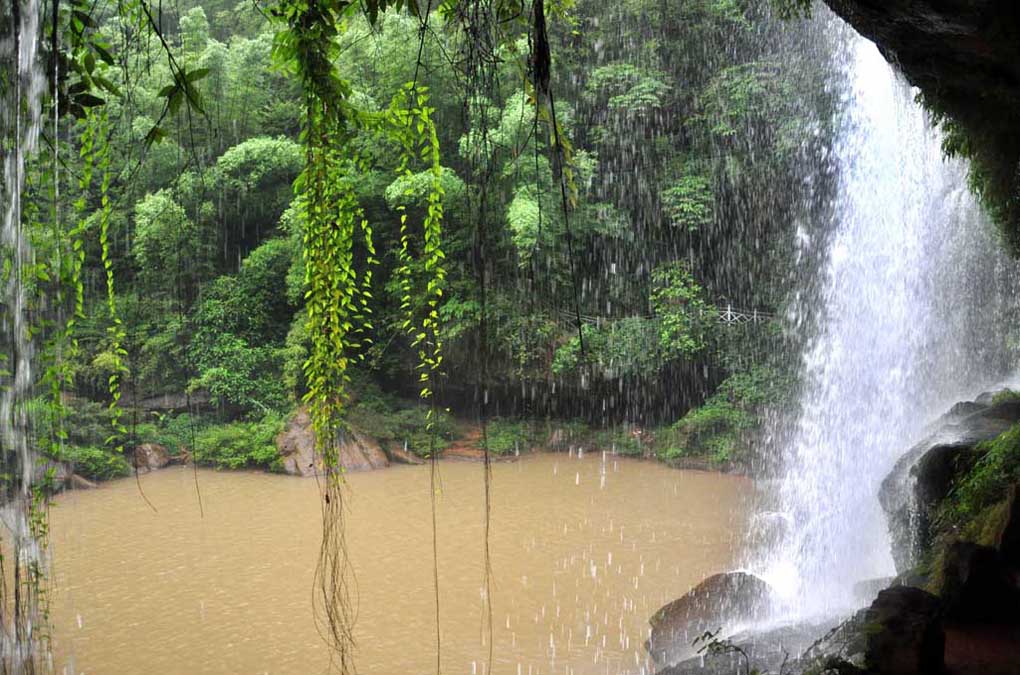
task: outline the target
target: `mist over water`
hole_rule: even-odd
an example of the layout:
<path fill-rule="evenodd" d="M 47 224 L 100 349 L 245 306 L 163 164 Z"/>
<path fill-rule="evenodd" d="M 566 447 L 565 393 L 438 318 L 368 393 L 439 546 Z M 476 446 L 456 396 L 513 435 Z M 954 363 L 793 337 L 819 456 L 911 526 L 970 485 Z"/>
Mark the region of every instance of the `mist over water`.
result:
<path fill-rule="evenodd" d="M 818 327 L 802 358 L 803 390 L 782 451 L 783 473 L 775 494 L 776 510 L 762 516 L 778 530 L 755 567 L 780 594 L 782 615 L 804 617 L 831 616 L 855 608 L 853 586 L 858 581 L 895 574 L 886 523 L 876 495 L 882 481 L 897 460 L 954 401 L 973 396 L 1005 374 L 1004 339 L 995 322 L 998 307 L 1015 288 L 1015 265 L 1006 261 L 967 186 L 965 166 L 943 158 L 940 136 L 915 100 L 916 93 L 870 43 L 857 35 L 835 40 L 842 109 L 832 161 L 839 180 L 825 242 L 802 238 L 803 255 L 823 257 L 816 291 L 802 294 L 794 319 L 812 315 Z M 844 35 L 847 30 L 833 24 L 831 34 Z"/>

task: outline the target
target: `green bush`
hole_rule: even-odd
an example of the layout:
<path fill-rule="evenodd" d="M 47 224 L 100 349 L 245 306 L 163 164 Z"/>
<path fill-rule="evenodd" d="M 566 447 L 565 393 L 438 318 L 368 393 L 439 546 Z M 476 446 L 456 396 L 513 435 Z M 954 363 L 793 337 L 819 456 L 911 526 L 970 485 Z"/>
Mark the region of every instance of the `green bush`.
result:
<path fill-rule="evenodd" d="M 675 461 L 684 457 L 688 454 L 685 448 L 669 443 L 669 444 L 656 445 L 656 456 L 659 460 L 668 462 Z"/>
<path fill-rule="evenodd" d="M 1020 400 L 1020 393 L 1011 389 L 1004 389 L 993 395 L 992 404 L 995 405 L 1012 401 Z"/>
<path fill-rule="evenodd" d="M 974 517 L 986 508 L 1005 498 L 1009 486 L 1020 479 L 1020 424 L 1017 424 L 990 441 L 980 443 L 977 448 L 985 453 L 966 476 L 960 479 L 951 493 L 948 504 L 949 512 L 943 514 L 956 521 Z"/>
<path fill-rule="evenodd" d="M 61 452 L 60 459 L 71 464 L 73 472 L 92 480 L 107 480 L 130 475 L 131 468 L 124 456 L 115 451 L 92 446 L 68 446 Z"/>
<path fill-rule="evenodd" d="M 525 452 L 529 451 L 536 441 L 536 433 L 533 425 L 525 421 L 512 421 L 500 419 L 492 419 L 487 424 L 486 432 L 489 451 L 497 455 L 507 455 L 514 454 L 519 450 Z"/>
<path fill-rule="evenodd" d="M 275 445 L 275 437 L 283 429 L 284 421 L 282 417 L 275 415 L 268 415 L 260 421 L 248 423 L 244 422 L 236 422 L 220 425 L 208 426 L 197 433 L 195 438 L 194 459 L 196 463 L 221 468 L 233 469 L 250 468 L 278 469 L 279 455 Z"/>
<path fill-rule="evenodd" d="M 134 435 L 131 439 L 131 444 L 154 443 L 164 446 L 171 455 L 177 455 L 186 450 L 190 450 L 195 443 L 200 431 L 214 423 L 202 416 L 183 413 L 175 416 L 167 415 L 154 415 L 152 422 L 147 422 L 128 427 L 129 433 Z"/>
<path fill-rule="evenodd" d="M 448 412 L 440 410 L 436 418 L 432 430 L 426 429 L 424 406 L 402 411 L 406 427 L 411 430 L 408 437 L 409 449 L 416 454 L 423 457 L 429 456 L 431 448 L 439 452 L 449 447 L 450 443 L 456 436 L 456 427 L 452 417 Z"/>
<path fill-rule="evenodd" d="M 602 450 L 612 451 L 619 455 L 631 457 L 641 456 L 645 453 L 646 447 L 639 438 L 631 433 L 630 429 L 624 428 L 615 428 L 597 433 L 594 439 L 596 447 Z"/>
<path fill-rule="evenodd" d="M 656 433 L 656 455 L 663 459 L 677 459 L 684 456 L 706 457 L 720 463 L 740 459 L 747 436 L 758 426 L 762 409 L 781 402 L 790 388 L 790 382 L 773 369 L 765 367 L 755 367 L 728 377 L 702 405 L 689 411 L 669 429 Z"/>

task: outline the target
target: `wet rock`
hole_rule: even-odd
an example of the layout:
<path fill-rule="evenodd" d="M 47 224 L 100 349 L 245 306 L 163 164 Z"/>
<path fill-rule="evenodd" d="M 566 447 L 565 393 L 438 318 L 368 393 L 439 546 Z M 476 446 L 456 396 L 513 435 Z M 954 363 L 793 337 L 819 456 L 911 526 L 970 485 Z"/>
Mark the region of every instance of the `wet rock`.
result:
<path fill-rule="evenodd" d="M 865 627 L 867 623 L 868 607 L 859 611 L 827 632 L 806 650 L 798 660 L 793 672 L 818 670 L 822 672 L 833 671 L 837 673 L 852 673 L 863 672 L 867 647 Z"/>
<path fill-rule="evenodd" d="M 134 449 L 132 461 L 134 467 L 141 472 L 146 472 L 161 469 L 170 464 L 170 454 L 166 447 L 162 445 L 154 443 L 143 443 Z"/>
<path fill-rule="evenodd" d="M 911 474 L 915 479 L 914 491 L 913 558 L 917 560 L 922 551 L 928 550 L 933 538 L 938 507 L 949 494 L 958 476 L 967 474 L 984 453 L 972 444 L 956 444 L 934 445 L 911 470 Z"/>
<path fill-rule="evenodd" d="M 991 404 L 991 396 L 986 402 L 982 402 L 980 397 L 974 401 L 964 401 L 956 403 L 943 417 L 941 421 L 950 422 L 955 421 L 981 410 Z"/>
<path fill-rule="evenodd" d="M 389 460 L 375 439 L 354 430 L 350 430 L 341 435 L 339 442 L 339 456 L 341 464 L 347 471 L 365 471 L 389 467 Z"/>
<path fill-rule="evenodd" d="M 1005 507 L 1005 511 L 1002 524 L 995 536 L 995 546 L 999 551 L 1004 564 L 1016 569 L 1020 569 L 1020 484 L 1015 484 L 1010 487 Z"/>
<path fill-rule="evenodd" d="M 868 579 L 860 581 L 854 584 L 853 589 L 853 594 L 855 598 L 863 604 L 871 602 L 881 590 L 894 585 L 899 585 L 895 577 L 879 577 L 881 578 Z"/>
<path fill-rule="evenodd" d="M 937 597 L 917 588 L 902 586 L 881 591 L 864 615 L 865 665 L 868 671 L 877 675 L 938 675 L 944 671 L 945 636 L 942 624 L 940 601 Z"/>
<path fill-rule="evenodd" d="M 1020 589 L 1017 585 L 1015 569 L 1006 563 L 997 548 L 967 542 L 954 542 L 946 548 L 941 561 L 941 593 L 947 617 L 956 622 L 1020 623 Z"/>
<path fill-rule="evenodd" d="M 321 459 L 318 455 L 315 448 L 315 437 L 312 427 L 310 416 L 305 408 L 298 410 L 275 440 L 277 449 L 281 457 L 283 469 L 287 474 L 302 476 L 311 476 L 321 471 Z"/>
<path fill-rule="evenodd" d="M 1009 391 L 1005 388 L 1001 388 L 996 390 L 984 392 L 975 399 L 975 403 L 985 406 L 991 406 L 996 396 Z"/>
<path fill-rule="evenodd" d="M 385 451 L 390 461 L 394 463 L 417 465 L 424 464 L 425 460 L 418 456 L 405 450 L 402 444 L 395 442 L 391 442 L 385 447 Z"/>
<path fill-rule="evenodd" d="M 897 571 L 901 573 L 917 565 L 921 552 L 930 544 L 932 519 L 937 505 L 948 493 L 956 476 L 970 469 L 982 453 L 975 448 L 981 442 L 993 439 L 1020 420 L 1020 400 L 1007 400 L 992 405 L 990 395 L 985 405 L 977 402 L 955 404 L 951 412 L 940 419 L 930 435 L 903 455 L 881 485 L 879 500 L 887 516 L 892 542 L 892 551 Z"/>
<path fill-rule="evenodd" d="M 742 572 L 729 572 L 708 577 L 685 595 L 659 609 L 650 620 L 652 631 L 646 646 L 653 659 L 660 664 L 672 663 L 693 654 L 692 642 L 706 631 L 714 631 L 724 626 L 732 627 L 742 622 L 758 620 L 764 617 L 769 608 L 772 591 L 767 583 L 753 575 Z"/>
<path fill-rule="evenodd" d="M 69 484 L 72 489 L 94 489 L 98 487 L 97 484 L 77 474 L 72 474 L 70 478 Z"/>
<path fill-rule="evenodd" d="M 725 638 L 724 644 L 731 648 L 717 651 L 705 649 L 701 654 L 694 654 L 675 664 L 659 670 L 656 675 L 734 675 L 748 672 L 748 666 L 762 673 L 799 673 L 819 664 L 812 660 L 799 658 L 819 642 L 819 637 L 831 633 L 833 629 L 832 623 L 800 622 L 760 629 L 746 630 Z M 706 645 L 701 641 L 699 648 Z"/>
<path fill-rule="evenodd" d="M 191 463 L 191 449 L 183 445 L 178 448 L 177 454 L 170 456 L 169 461 L 170 465 L 185 465 Z"/>
<path fill-rule="evenodd" d="M 73 474 L 72 468 L 67 462 L 45 459 L 37 462 L 34 468 L 33 483 L 37 484 L 48 483 L 52 489 L 60 490 L 65 487 Z"/>
<path fill-rule="evenodd" d="M 305 408 L 300 408 L 275 440 L 284 472 L 292 475 L 303 476 L 313 476 L 323 471 L 322 458 L 316 450 L 315 438 L 310 416 Z M 347 471 L 359 471 L 383 468 L 389 465 L 388 458 L 376 441 L 359 432 L 351 430 L 338 436 L 338 455 L 341 466 Z"/>

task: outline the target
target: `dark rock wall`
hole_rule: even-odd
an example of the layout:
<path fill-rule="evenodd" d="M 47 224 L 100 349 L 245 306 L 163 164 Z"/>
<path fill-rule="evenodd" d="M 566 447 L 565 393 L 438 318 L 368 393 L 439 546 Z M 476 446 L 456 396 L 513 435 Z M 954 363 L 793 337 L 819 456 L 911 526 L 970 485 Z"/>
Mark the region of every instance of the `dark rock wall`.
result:
<path fill-rule="evenodd" d="M 875 42 L 887 59 L 898 65 L 909 81 L 920 89 L 931 108 L 955 121 L 962 132 L 960 152 L 971 159 L 975 177 L 982 189 L 985 202 L 1002 228 L 1015 253 L 1020 251 L 1020 3 L 1015 0 L 826 0 L 827 4 L 863 35 Z"/>

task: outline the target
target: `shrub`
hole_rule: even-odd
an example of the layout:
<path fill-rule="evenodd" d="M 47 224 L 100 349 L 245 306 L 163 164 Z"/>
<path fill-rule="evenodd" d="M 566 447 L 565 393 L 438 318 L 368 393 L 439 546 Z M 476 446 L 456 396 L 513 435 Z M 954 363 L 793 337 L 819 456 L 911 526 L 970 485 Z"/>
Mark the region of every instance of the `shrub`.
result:
<path fill-rule="evenodd" d="M 279 457 L 275 444 L 275 437 L 282 430 L 284 422 L 282 417 L 270 414 L 258 422 L 237 422 L 207 427 L 196 433 L 194 455 L 195 462 L 219 468 L 235 469 L 248 468 L 275 468 Z"/>
<path fill-rule="evenodd" d="M 977 448 L 985 453 L 969 472 L 958 481 L 950 496 L 949 507 L 951 511 L 948 515 L 955 520 L 974 517 L 984 509 L 1003 499 L 1009 486 L 1020 479 L 1020 424 L 1017 424 L 992 440 L 980 443 Z"/>
<path fill-rule="evenodd" d="M 140 423 L 133 428 L 129 427 L 129 431 L 134 433 L 134 444 L 155 443 L 164 446 L 171 455 L 178 455 L 184 450 L 192 448 L 200 431 L 211 425 L 208 420 L 200 416 L 194 416 L 188 413 L 184 413 L 175 416 L 163 415 L 156 415 L 154 422 Z"/>
<path fill-rule="evenodd" d="M 533 425 L 527 422 L 492 419 L 487 424 L 486 432 L 489 451 L 497 455 L 507 455 L 514 454 L 519 450 L 526 452 L 536 443 L 536 433 Z"/>
<path fill-rule="evenodd" d="M 626 427 L 621 427 L 599 432 L 595 437 L 595 444 L 598 448 L 612 451 L 619 455 L 633 457 L 642 456 L 646 449 L 645 444 Z"/>
<path fill-rule="evenodd" d="M 70 463 L 74 472 L 91 480 L 107 480 L 130 475 L 131 468 L 124 456 L 116 451 L 108 450 L 93 446 L 67 446 L 61 453 L 59 459 Z"/>
<path fill-rule="evenodd" d="M 995 405 L 1012 401 L 1020 400 L 1020 392 L 1007 388 L 995 393 L 992 399 L 992 404 Z"/>
<path fill-rule="evenodd" d="M 756 367 L 747 371 L 732 375 L 722 382 L 713 395 L 700 406 L 689 411 L 668 430 L 656 435 L 657 456 L 664 459 L 676 459 L 683 456 L 706 457 L 720 463 L 740 459 L 747 436 L 758 426 L 760 412 L 768 406 L 778 404 L 788 393 L 791 383 L 772 368 Z"/>

